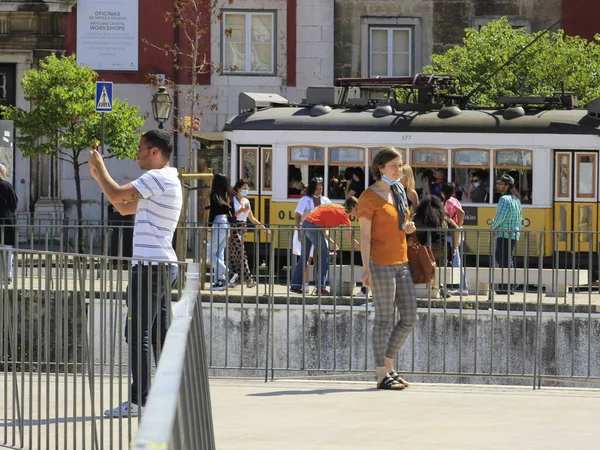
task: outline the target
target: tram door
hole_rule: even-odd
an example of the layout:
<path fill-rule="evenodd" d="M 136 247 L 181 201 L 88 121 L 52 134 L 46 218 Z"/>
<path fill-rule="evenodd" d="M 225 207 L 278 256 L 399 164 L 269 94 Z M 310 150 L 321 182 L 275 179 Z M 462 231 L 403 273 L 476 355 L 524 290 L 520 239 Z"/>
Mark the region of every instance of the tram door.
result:
<path fill-rule="evenodd" d="M 593 235 L 585 232 L 592 232 L 598 230 L 598 152 L 555 151 L 554 228 L 557 232 L 552 236 L 554 249 L 559 251 L 574 252 L 586 252 L 597 249 Z M 570 231 L 577 232 L 573 236 Z"/>
<path fill-rule="evenodd" d="M 269 227 L 273 178 L 272 169 L 272 148 L 264 146 L 240 147 L 240 164 L 239 173 L 241 177 L 247 180 L 249 184 L 249 193 L 248 198 L 251 204 L 252 212 L 259 221 Z M 250 242 L 254 241 L 253 233 L 247 233 L 246 241 Z M 266 233 L 260 233 L 261 242 L 266 242 Z M 238 180 L 231 180 L 234 183 Z"/>

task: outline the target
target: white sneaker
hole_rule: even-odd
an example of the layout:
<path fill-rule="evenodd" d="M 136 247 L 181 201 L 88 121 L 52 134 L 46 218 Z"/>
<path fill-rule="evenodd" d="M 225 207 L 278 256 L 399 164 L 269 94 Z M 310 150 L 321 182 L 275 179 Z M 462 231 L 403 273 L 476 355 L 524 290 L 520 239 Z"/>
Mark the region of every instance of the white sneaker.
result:
<path fill-rule="evenodd" d="M 467 290 L 453 290 L 448 292 L 452 295 L 455 296 L 469 296 L 469 291 Z"/>
<path fill-rule="evenodd" d="M 373 302 L 369 302 L 369 303 L 362 304 L 361 307 L 374 308 L 374 304 Z"/>
<path fill-rule="evenodd" d="M 113 409 L 109 409 L 104 412 L 105 417 L 113 418 L 128 417 L 129 415 L 133 417 L 137 417 L 139 415 L 140 411 L 143 412 L 144 408 L 137 407 L 138 405 L 128 402 L 124 402 L 123 404 Z"/>
<path fill-rule="evenodd" d="M 356 297 L 367 297 L 367 293 L 363 291 L 358 292 L 355 296 Z"/>
<path fill-rule="evenodd" d="M 249 281 L 246 286 L 248 287 L 246 288 L 251 288 L 255 287 L 257 283 L 253 280 L 251 281 Z"/>
<path fill-rule="evenodd" d="M 303 290 L 305 293 L 309 293 L 310 292 L 310 288 L 309 284 L 305 284 L 304 283 Z"/>

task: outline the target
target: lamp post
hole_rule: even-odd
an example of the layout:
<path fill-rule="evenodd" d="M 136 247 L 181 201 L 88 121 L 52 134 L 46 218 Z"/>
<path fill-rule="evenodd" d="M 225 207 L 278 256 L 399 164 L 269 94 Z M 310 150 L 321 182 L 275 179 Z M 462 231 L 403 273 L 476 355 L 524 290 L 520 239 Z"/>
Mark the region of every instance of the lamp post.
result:
<path fill-rule="evenodd" d="M 172 101 L 170 96 L 165 87 L 166 86 L 160 86 L 157 92 L 154 94 L 151 102 L 153 115 L 154 119 L 158 122 L 158 128 L 163 130 L 163 123 L 169 120 L 172 107 Z"/>

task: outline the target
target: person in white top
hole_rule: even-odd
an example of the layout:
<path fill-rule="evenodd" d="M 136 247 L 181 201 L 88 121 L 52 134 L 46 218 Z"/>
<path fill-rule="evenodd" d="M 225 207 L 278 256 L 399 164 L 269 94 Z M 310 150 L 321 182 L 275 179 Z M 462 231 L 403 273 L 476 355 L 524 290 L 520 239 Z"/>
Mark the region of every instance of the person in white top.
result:
<path fill-rule="evenodd" d="M 247 197 L 249 189 L 249 184 L 245 179 L 241 179 L 236 182 L 233 188 L 234 195 L 233 200 L 236 219 L 237 223 L 233 226 L 229 250 L 230 260 L 230 269 L 232 276 L 229 284 L 234 285 L 246 283 L 248 288 L 254 287 L 256 283 L 249 268 L 248 260 L 244 245 L 244 236 L 246 229 L 246 222 L 249 221 L 259 227 L 265 229 L 265 226 L 260 223 L 255 217 L 252 212 L 250 203 Z M 267 235 L 270 236 L 270 230 L 266 230 Z"/>
<path fill-rule="evenodd" d="M 295 213 L 295 223 L 296 229 L 293 238 L 293 253 L 299 257 L 301 254 L 301 241 L 299 235 L 300 230 L 306 216 L 318 206 L 331 203 L 330 199 L 322 195 L 324 189 L 323 184 L 323 178 L 319 177 L 313 177 L 307 186 L 306 193 L 299 201 Z M 305 270 L 305 283 L 304 290 L 308 292 L 308 286 L 310 266 L 313 262 L 314 247 L 310 248 L 308 264 Z"/>
<path fill-rule="evenodd" d="M 137 152 L 138 167 L 147 171 L 137 179 L 121 186 L 108 173 L 102 157 L 97 151 L 92 150 L 89 157 L 90 173 L 99 184 L 106 197 L 122 215 L 136 214 L 133 241 L 133 265 L 131 278 L 128 288 L 128 316 L 125 332 L 131 358 L 132 382 L 128 402 L 104 412 L 107 417 L 123 417 L 129 414 L 137 415 L 146 402 L 150 386 L 150 369 L 149 336 L 152 335 L 152 344 L 154 356 L 157 361 L 166 336 L 169 316 L 166 301 L 166 292 L 171 289 L 178 275 L 177 257 L 173 248 L 172 242 L 182 208 L 182 189 L 177 170 L 168 165 L 172 149 L 171 138 L 168 132 L 161 130 L 152 130 L 142 135 Z"/>

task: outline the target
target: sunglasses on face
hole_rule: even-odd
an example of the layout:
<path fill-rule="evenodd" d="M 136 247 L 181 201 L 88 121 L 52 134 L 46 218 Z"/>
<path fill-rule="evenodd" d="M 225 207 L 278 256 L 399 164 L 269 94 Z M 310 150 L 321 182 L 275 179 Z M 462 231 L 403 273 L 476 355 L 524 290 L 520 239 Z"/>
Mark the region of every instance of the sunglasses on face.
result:
<path fill-rule="evenodd" d="M 477 179 L 471 179 L 471 182 L 475 183 L 480 181 Z"/>

